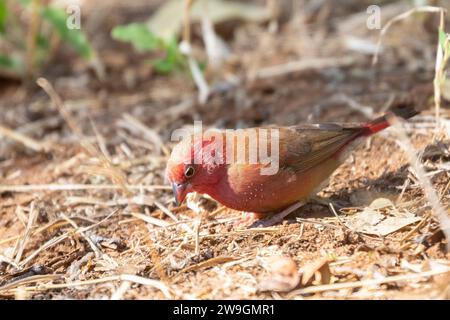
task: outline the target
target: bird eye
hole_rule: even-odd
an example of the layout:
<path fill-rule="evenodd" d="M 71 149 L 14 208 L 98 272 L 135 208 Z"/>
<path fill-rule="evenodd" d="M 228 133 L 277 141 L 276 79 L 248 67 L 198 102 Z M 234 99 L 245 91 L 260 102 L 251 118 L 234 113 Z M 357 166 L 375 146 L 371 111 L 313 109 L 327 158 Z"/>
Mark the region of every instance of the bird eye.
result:
<path fill-rule="evenodd" d="M 185 173 L 184 173 L 186 178 L 189 178 L 193 176 L 195 172 L 194 168 L 192 166 L 188 166 L 185 171 Z"/>

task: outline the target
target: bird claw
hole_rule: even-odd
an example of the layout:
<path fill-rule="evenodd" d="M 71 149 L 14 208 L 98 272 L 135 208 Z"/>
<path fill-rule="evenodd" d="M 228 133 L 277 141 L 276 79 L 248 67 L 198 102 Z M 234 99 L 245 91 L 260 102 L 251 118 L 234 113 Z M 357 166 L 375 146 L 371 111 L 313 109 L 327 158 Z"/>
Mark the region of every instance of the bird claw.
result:
<path fill-rule="evenodd" d="M 241 218 L 234 223 L 234 226 L 239 228 L 242 227 L 248 227 L 259 221 L 267 215 L 261 213 L 247 212 L 242 212 L 242 214 Z"/>
<path fill-rule="evenodd" d="M 254 222 L 250 227 L 251 228 L 258 228 L 269 227 L 275 225 L 279 223 L 287 216 L 296 210 L 304 205 L 305 203 L 304 201 L 300 201 L 296 203 L 276 214 L 267 219 L 262 219 Z"/>
<path fill-rule="evenodd" d="M 339 209 L 347 206 L 347 204 L 343 201 L 336 201 L 336 200 L 332 202 L 330 199 L 323 198 L 318 196 L 312 196 L 308 201 L 308 202 L 313 203 L 327 207 L 329 207 L 331 202 L 333 204 L 335 208 L 339 208 Z"/>
<path fill-rule="evenodd" d="M 283 220 L 283 218 L 279 219 L 280 218 L 273 219 L 276 217 L 274 217 L 267 219 L 262 219 L 254 222 L 248 227 L 251 228 L 263 228 L 270 227 L 279 223 Z"/>

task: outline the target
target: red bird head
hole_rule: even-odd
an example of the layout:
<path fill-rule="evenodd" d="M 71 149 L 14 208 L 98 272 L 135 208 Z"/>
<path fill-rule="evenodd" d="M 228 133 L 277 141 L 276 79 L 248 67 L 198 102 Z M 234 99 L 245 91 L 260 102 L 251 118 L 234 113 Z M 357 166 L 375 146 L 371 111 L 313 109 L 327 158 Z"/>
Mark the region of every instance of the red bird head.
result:
<path fill-rule="evenodd" d="M 222 175 L 220 174 L 223 170 L 225 166 L 224 161 L 217 161 L 219 157 L 223 160 L 223 147 L 218 141 L 217 136 L 206 136 L 203 134 L 196 134 L 187 137 L 177 144 L 174 148 L 168 161 L 166 169 L 166 176 L 171 184 L 177 205 L 181 204 L 189 192 L 194 192 L 206 193 L 218 183 Z"/>

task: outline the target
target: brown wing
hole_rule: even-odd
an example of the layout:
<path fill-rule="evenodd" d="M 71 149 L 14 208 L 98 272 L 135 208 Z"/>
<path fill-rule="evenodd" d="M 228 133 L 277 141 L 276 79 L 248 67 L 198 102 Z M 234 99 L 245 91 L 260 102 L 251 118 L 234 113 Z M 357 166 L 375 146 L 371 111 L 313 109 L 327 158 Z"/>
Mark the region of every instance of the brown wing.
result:
<path fill-rule="evenodd" d="M 320 124 L 304 125 L 280 128 L 280 167 L 289 170 L 296 172 L 302 172 L 311 168 L 332 156 L 347 144 L 356 138 L 362 132 L 363 128 L 361 125 L 345 124 L 342 125 L 330 123 L 331 124 Z"/>

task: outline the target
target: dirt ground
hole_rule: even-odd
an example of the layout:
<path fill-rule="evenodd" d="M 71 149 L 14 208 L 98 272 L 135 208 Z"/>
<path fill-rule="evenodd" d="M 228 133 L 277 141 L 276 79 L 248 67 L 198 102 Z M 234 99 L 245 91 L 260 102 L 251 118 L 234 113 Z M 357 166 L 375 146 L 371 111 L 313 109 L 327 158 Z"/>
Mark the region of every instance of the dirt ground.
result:
<path fill-rule="evenodd" d="M 297 12 L 290 18 L 281 18 L 275 31 L 266 23 L 257 24 L 238 22 L 217 27 L 233 55 L 220 75 L 207 74 L 207 80 L 218 82 L 206 104 L 197 102 L 197 88 L 188 73 L 165 76 L 155 74 L 146 61 L 148 57 L 112 40 L 108 34 L 114 25 L 135 21 L 149 16 L 161 2 L 124 6 L 111 1 L 109 14 L 98 18 L 97 29 L 87 30 L 105 66 L 107 77 L 101 82 L 84 62 L 63 46 L 41 73 L 53 86 L 82 134 L 77 136 L 46 93 L 36 85 L 4 78 L 0 82 L 0 124 L 33 139 L 29 146 L 3 136 L 0 141 L 0 298 L 11 299 L 388 299 L 448 299 L 450 295 L 450 257 L 446 250 L 447 242 L 419 176 L 411 165 L 397 130 L 389 129 L 375 136 L 359 147 L 335 173 L 329 184 L 320 194 L 322 202 L 312 201 L 290 215 L 280 224 L 266 228 L 236 228 L 233 224 L 240 214 L 208 199 L 201 198 L 202 214 L 185 206 L 175 207 L 171 190 L 164 178 L 165 165 L 174 142 L 170 141 L 172 131 L 201 119 L 207 127 L 240 128 L 270 124 L 293 125 L 300 123 L 366 121 L 397 105 L 409 104 L 422 112 L 402 128 L 412 144 L 441 207 L 447 215 L 450 207 L 450 104 L 444 98 L 440 112 L 441 126 L 436 126 L 433 96 L 433 84 L 439 16 L 435 14 L 416 14 L 396 24 L 386 33 L 378 63 L 372 67 L 372 54 L 349 48 L 345 39 L 350 35 L 376 43 L 380 31 L 365 28 L 367 1 L 344 1 Z M 356 229 L 355 217 L 369 207 L 385 219 L 398 213 L 412 215 L 416 221 L 383 236 Z M 267 68 L 285 65 L 294 61 L 304 61 L 306 66 L 274 74 Z M 383 1 L 388 11 L 398 14 L 409 10 L 407 3 Z M 198 26 L 193 25 L 193 43 L 202 48 Z M 381 199 L 385 205 L 373 209 L 373 201 Z M 93 155 L 86 146 L 95 145 L 99 151 Z M 449 1 L 437 1 L 437 5 L 450 7 Z M 225 75 L 233 76 L 238 82 L 227 82 Z"/>

